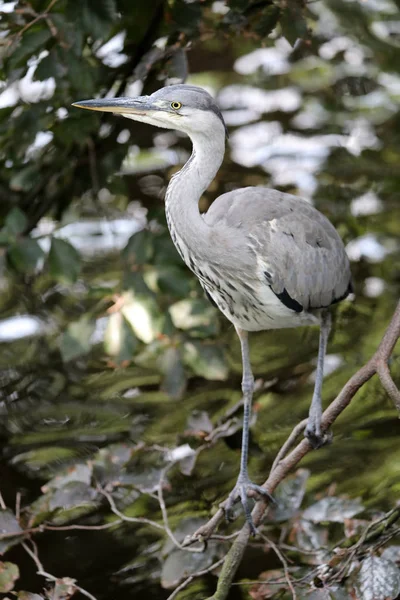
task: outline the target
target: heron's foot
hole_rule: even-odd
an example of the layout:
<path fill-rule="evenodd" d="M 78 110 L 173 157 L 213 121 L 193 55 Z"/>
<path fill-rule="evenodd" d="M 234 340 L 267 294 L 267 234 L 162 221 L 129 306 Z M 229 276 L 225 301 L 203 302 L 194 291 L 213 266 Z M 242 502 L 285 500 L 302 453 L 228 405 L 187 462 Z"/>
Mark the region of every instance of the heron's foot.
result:
<path fill-rule="evenodd" d="M 311 445 L 313 449 L 318 449 L 327 444 L 330 444 L 332 441 L 332 432 L 328 431 L 322 432 L 321 429 L 320 422 L 310 418 L 305 429 L 304 435 L 307 439 Z"/>
<path fill-rule="evenodd" d="M 244 475 L 240 474 L 237 481 L 236 485 L 230 493 L 226 501 L 221 505 L 225 513 L 225 517 L 229 521 L 233 520 L 232 511 L 234 504 L 240 500 L 244 511 L 246 520 L 253 535 L 257 535 L 257 530 L 253 522 L 249 502 L 248 492 L 254 492 L 276 505 L 276 502 L 269 492 L 262 487 L 250 481 L 250 480 L 247 474 Z"/>

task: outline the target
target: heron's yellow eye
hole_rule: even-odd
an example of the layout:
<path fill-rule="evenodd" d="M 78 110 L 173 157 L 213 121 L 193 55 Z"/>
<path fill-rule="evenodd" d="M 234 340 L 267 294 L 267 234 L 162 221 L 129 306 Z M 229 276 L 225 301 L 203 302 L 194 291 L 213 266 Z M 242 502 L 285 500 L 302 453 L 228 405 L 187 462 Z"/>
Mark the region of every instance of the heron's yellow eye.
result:
<path fill-rule="evenodd" d="M 171 108 L 175 110 L 179 110 L 181 108 L 182 104 L 180 102 L 174 101 L 175 102 L 171 102 Z"/>

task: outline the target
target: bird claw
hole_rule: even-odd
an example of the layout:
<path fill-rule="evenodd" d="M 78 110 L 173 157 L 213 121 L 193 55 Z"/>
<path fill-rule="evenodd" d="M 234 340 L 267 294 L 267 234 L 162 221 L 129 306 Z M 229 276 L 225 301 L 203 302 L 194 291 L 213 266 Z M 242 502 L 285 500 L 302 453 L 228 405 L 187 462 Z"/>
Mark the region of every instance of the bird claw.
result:
<path fill-rule="evenodd" d="M 240 500 L 244 511 L 246 520 L 250 528 L 252 535 L 257 535 L 257 530 L 252 519 L 251 512 L 248 500 L 248 492 L 253 491 L 276 505 L 276 501 L 266 489 L 250 481 L 249 476 L 239 476 L 236 485 L 230 493 L 226 501 L 221 505 L 225 513 L 225 516 L 228 521 L 233 521 L 232 511 L 234 504 Z"/>
<path fill-rule="evenodd" d="M 313 449 L 318 449 L 325 445 L 330 444 L 332 441 L 333 436 L 331 431 L 322 432 L 319 424 L 314 423 L 309 420 L 305 429 L 304 435 L 311 445 Z"/>

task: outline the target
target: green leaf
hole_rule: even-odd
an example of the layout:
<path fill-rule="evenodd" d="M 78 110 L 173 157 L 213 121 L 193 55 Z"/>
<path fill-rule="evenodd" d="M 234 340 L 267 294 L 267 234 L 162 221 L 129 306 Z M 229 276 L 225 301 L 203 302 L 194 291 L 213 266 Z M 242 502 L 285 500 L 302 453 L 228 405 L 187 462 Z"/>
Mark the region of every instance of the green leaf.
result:
<path fill-rule="evenodd" d="M 17 565 L 13 563 L 9 562 L 0 562 L 0 593 L 6 593 L 13 590 L 15 581 L 19 578 L 19 570 Z"/>
<path fill-rule="evenodd" d="M 91 342 L 90 340 L 95 328 L 95 324 L 93 322 L 89 321 L 87 317 L 83 317 L 83 318 L 69 325 L 67 329 L 61 337 L 59 346 L 64 363 L 67 362 L 89 353 L 91 349 Z"/>
<path fill-rule="evenodd" d="M 168 347 L 159 360 L 159 364 L 161 371 L 165 374 L 160 388 L 172 398 L 178 399 L 182 396 L 186 389 L 187 379 L 180 352 L 178 348 L 174 347 Z"/>
<path fill-rule="evenodd" d="M 166 266 L 156 268 L 157 283 L 161 292 L 170 293 L 180 297 L 189 295 L 192 283 L 192 278 L 188 270 L 176 265 Z"/>
<path fill-rule="evenodd" d="M 49 55 L 42 59 L 39 64 L 34 73 L 33 79 L 42 81 L 52 77 L 56 78 L 60 78 L 66 74 L 66 70 L 65 66 L 60 63 L 57 57 L 55 52 L 50 52 Z"/>
<path fill-rule="evenodd" d="M 79 4 L 74 0 L 70 0 L 70 4 L 77 9 L 73 15 L 69 14 L 68 7 L 65 14 L 57 13 L 52 13 L 52 20 L 56 28 L 57 28 L 58 36 L 64 43 L 65 50 L 58 45 L 51 50 L 57 53 L 59 61 L 64 69 L 64 64 L 63 57 L 66 51 L 71 53 L 71 52 L 78 56 L 82 55 L 84 40 L 85 39 L 82 20 L 79 17 L 79 12 L 80 2 Z"/>
<path fill-rule="evenodd" d="M 293 47 L 297 39 L 304 39 L 307 37 L 308 33 L 307 25 L 304 14 L 304 9 L 301 3 L 296 0 L 287 0 L 286 4 L 281 13 L 280 22 L 283 35 L 289 42 Z"/>
<path fill-rule="evenodd" d="M 92 65 L 83 57 L 79 56 L 65 50 L 63 56 L 71 88 L 77 92 L 81 96 L 92 96 L 95 92 L 95 72 Z"/>
<path fill-rule="evenodd" d="M 108 322 L 104 340 L 106 352 L 110 355 L 114 357 L 117 363 L 121 363 L 125 361 L 131 361 L 137 346 L 138 342 L 130 324 L 122 314 L 121 312 L 116 312 L 110 316 Z"/>
<path fill-rule="evenodd" d="M 23 532 L 14 514 L 10 509 L 4 509 L 0 511 L 0 530 L 1 534 L 15 534 L 15 536 L 8 538 L 0 539 L 0 554 L 4 554 L 8 549 L 17 544 L 22 540 L 24 536 L 18 534 L 22 534 Z"/>
<path fill-rule="evenodd" d="M 18 272 L 26 274 L 33 274 L 37 269 L 39 261 L 44 257 L 44 253 L 37 241 L 29 238 L 24 238 L 17 241 L 10 246 L 8 250 L 8 258 L 10 263 Z"/>
<path fill-rule="evenodd" d="M 91 10 L 97 14 L 97 16 L 105 21 L 113 22 L 117 17 L 117 9 L 116 0 L 88 0 L 88 4 Z"/>
<path fill-rule="evenodd" d="M 180 329 L 185 330 L 196 328 L 205 328 L 207 333 L 211 334 L 216 332 L 217 321 L 216 312 L 213 306 L 206 300 L 194 298 L 195 299 L 188 298 L 175 303 L 169 307 L 169 310 L 174 326 Z"/>
<path fill-rule="evenodd" d="M 195 374 L 203 377 L 208 380 L 225 380 L 228 375 L 228 367 L 222 349 L 218 346 L 214 344 L 204 343 L 195 341 L 185 343 L 184 348 L 184 353 L 183 358 L 185 363 L 192 369 Z"/>
<path fill-rule="evenodd" d="M 14 207 L 7 215 L 5 222 L 5 229 L 11 234 L 17 235 L 22 233 L 26 229 L 28 221 L 24 213 L 18 207 Z"/>
<path fill-rule="evenodd" d="M 67 18 L 72 22 L 79 22 L 84 31 L 95 40 L 108 38 L 111 28 L 117 16 L 117 8 L 115 0 L 82 0 L 78 3 L 74 0 L 70 0 L 67 9 Z"/>
<path fill-rule="evenodd" d="M 140 294 L 135 295 L 130 292 L 126 292 L 123 296 L 124 301 L 122 309 L 122 313 L 132 328 L 136 336 L 145 343 L 149 343 L 154 340 L 157 336 L 161 334 L 164 320 L 157 303 L 152 295 L 147 296 Z"/>
<path fill-rule="evenodd" d="M 76 249 L 68 242 L 59 238 L 53 237 L 52 239 L 50 251 L 48 259 L 50 273 L 53 278 L 64 283 L 74 283 L 77 279 L 81 269 L 81 260 L 80 255 Z"/>
<path fill-rule="evenodd" d="M 10 184 L 10 190 L 18 192 L 26 192 L 31 190 L 32 186 L 37 179 L 38 173 L 36 165 L 30 165 L 25 168 L 19 170 L 11 177 Z"/>
<path fill-rule="evenodd" d="M 30 28 L 23 36 L 18 45 L 9 58 L 7 65 L 8 69 L 11 70 L 20 65 L 25 64 L 28 59 L 36 52 L 43 50 L 46 43 L 52 36 L 48 27 L 44 25 L 39 29 Z"/>
<path fill-rule="evenodd" d="M 44 600 L 43 597 L 37 594 L 28 592 L 26 591 L 20 591 L 17 596 L 17 599 L 20 600 Z"/>
<path fill-rule="evenodd" d="M 154 236 L 147 230 L 145 229 L 132 235 L 129 240 L 122 253 L 122 258 L 129 266 L 136 265 L 141 265 L 147 263 L 151 260 L 153 253 L 153 242 Z"/>

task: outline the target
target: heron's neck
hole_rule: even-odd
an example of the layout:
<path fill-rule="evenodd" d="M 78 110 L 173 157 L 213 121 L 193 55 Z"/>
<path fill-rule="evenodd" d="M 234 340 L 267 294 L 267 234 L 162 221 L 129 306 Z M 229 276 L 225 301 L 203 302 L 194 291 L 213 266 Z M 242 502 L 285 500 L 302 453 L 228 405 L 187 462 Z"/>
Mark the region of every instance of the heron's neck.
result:
<path fill-rule="evenodd" d="M 177 246 L 180 241 L 187 247 L 194 250 L 200 239 L 205 243 L 209 228 L 205 223 L 199 211 L 199 199 L 214 178 L 222 162 L 225 149 L 225 134 L 219 131 L 209 135 L 199 134 L 191 136 L 193 147 L 192 156 L 180 171 L 174 175 L 169 184 L 166 195 L 166 212 L 168 224 L 172 238 Z M 178 250 L 182 253 L 182 251 L 178 246 Z"/>

